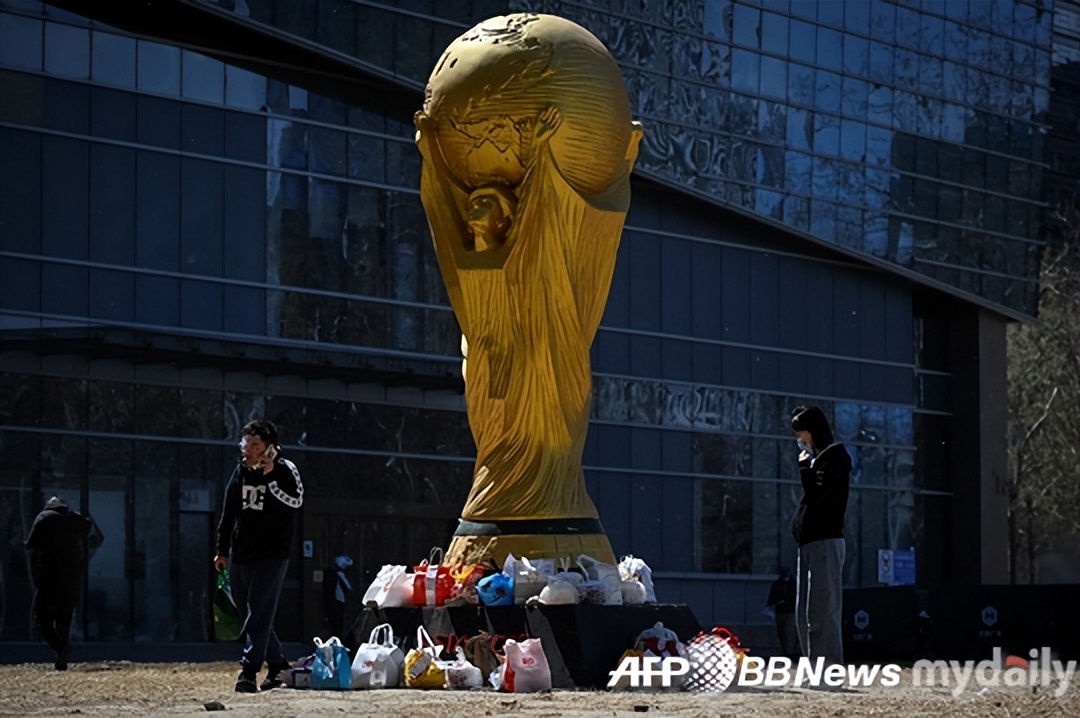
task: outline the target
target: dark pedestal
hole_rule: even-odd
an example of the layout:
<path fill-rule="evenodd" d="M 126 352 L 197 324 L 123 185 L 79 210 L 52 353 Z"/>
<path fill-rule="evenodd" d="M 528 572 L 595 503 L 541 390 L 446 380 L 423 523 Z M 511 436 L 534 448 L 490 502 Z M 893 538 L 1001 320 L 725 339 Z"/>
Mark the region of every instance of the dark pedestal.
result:
<path fill-rule="evenodd" d="M 621 654 L 632 645 L 641 631 L 659 622 L 676 633 L 682 641 L 687 642 L 702 629 L 687 605 L 604 606 L 588 604 L 577 605 L 484 607 L 364 609 L 345 640 L 351 648 L 367 640 L 373 627 L 384 622 L 392 625 L 397 642 L 406 650 L 415 645 L 416 628 L 422 624 L 434 639 L 452 634 L 458 637 L 472 636 L 482 631 L 515 637 L 524 636 L 540 638 L 551 669 L 554 688 L 604 687 Z"/>

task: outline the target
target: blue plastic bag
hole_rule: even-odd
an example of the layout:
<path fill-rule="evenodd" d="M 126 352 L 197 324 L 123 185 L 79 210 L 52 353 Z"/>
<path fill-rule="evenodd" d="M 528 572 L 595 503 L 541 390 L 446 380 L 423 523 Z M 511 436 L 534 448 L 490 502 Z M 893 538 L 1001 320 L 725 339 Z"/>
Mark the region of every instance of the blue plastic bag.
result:
<path fill-rule="evenodd" d="M 310 681 L 312 689 L 335 690 L 349 690 L 351 681 L 351 664 L 348 650 L 335 635 L 323 643 L 317 636 L 314 640 L 316 648 L 314 655 L 314 661 L 311 667 L 311 677 Z"/>
<path fill-rule="evenodd" d="M 481 579 L 477 585 L 477 593 L 482 603 L 487 606 L 499 606 L 514 605 L 514 582 L 512 577 L 502 573 L 496 573 Z"/>

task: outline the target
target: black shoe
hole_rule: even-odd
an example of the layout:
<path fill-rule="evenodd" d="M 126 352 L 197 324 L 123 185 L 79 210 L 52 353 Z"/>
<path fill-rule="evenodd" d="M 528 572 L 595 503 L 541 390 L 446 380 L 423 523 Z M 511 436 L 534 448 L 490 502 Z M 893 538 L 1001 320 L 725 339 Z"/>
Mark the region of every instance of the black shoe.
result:
<path fill-rule="evenodd" d="M 267 676 L 260 685 L 260 690 L 265 691 L 284 686 L 284 682 L 279 677 L 282 671 L 289 670 L 292 666 L 287 661 L 283 664 L 272 667 L 268 666 L 268 672 Z"/>
<path fill-rule="evenodd" d="M 240 693 L 258 693 L 258 687 L 254 679 L 241 675 L 237 680 L 235 686 L 235 692 Z"/>

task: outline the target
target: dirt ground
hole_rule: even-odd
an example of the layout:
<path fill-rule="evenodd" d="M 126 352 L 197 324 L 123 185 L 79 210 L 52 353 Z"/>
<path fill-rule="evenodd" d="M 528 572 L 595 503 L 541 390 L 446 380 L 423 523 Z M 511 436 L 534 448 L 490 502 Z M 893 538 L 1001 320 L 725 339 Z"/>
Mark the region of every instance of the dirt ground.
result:
<path fill-rule="evenodd" d="M 233 693 L 236 663 L 158 664 L 105 662 L 73 664 L 67 672 L 56 672 L 50 664 L 0 665 L 0 716 L 195 716 L 219 709 L 226 715 L 251 718 L 333 715 L 426 718 L 473 716 L 520 716 L 580 718 L 599 716 L 628 716 L 644 713 L 657 716 L 720 718 L 739 716 L 844 718 L 856 716 L 884 716 L 940 718 L 986 716 L 1035 718 L 1080 716 L 1080 681 L 1075 676 L 1065 695 L 1054 697 L 1055 683 L 1035 691 L 1029 687 L 971 687 L 955 697 L 948 687 L 913 687 L 911 671 L 905 669 L 899 687 L 878 686 L 835 692 L 806 689 L 741 689 L 718 693 L 615 693 L 593 690 L 559 691 L 543 694 L 508 694 L 485 690 L 463 692 L 393 689 L 340 693 L 282 688 L 253 695 Z"/>

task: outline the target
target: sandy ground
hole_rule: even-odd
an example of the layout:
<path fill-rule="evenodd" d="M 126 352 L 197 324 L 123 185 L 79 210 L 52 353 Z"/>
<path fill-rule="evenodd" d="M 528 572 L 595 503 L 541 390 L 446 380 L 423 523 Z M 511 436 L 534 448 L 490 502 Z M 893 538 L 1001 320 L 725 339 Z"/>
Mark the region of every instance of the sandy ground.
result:
<path fill-rule="evenodd" d="M 1053 696 L 1058 683 L 1034 690 L 1030 687 L 971 687 L 955 697 L 949 687 L 913 687 L 911 671 L 905 669 L 899 687 L 876 686 L 836 692 L 805 689 L 741 689 L 718 693 L 616 693 L 588 690 L 513 695 L 486 690 L 461 692 L 397 689 L 345 692 L 302 691 L 282 688 L 253 695 L 233 693 L 236 663 L 158 664 L 105 662 L 73 664 L 67 672 L 57 672 L 48 664 L 0 665 L 0 716 L 166 716 L 207 715 L 208 710 L 225 710 L 224 715 L 250 718 L 336 715 L 425 718 L 480 716 L 592 717 L 641 715 L 723 718 L 736 716 L 845 718 L 853 716 L 884 716 L 940 718 L 978 716 L 1038 718 L 1056 716 L 1074 718 L 1080 714 L 1080 680 L 1075 677 L 1062 697 Z"/>

